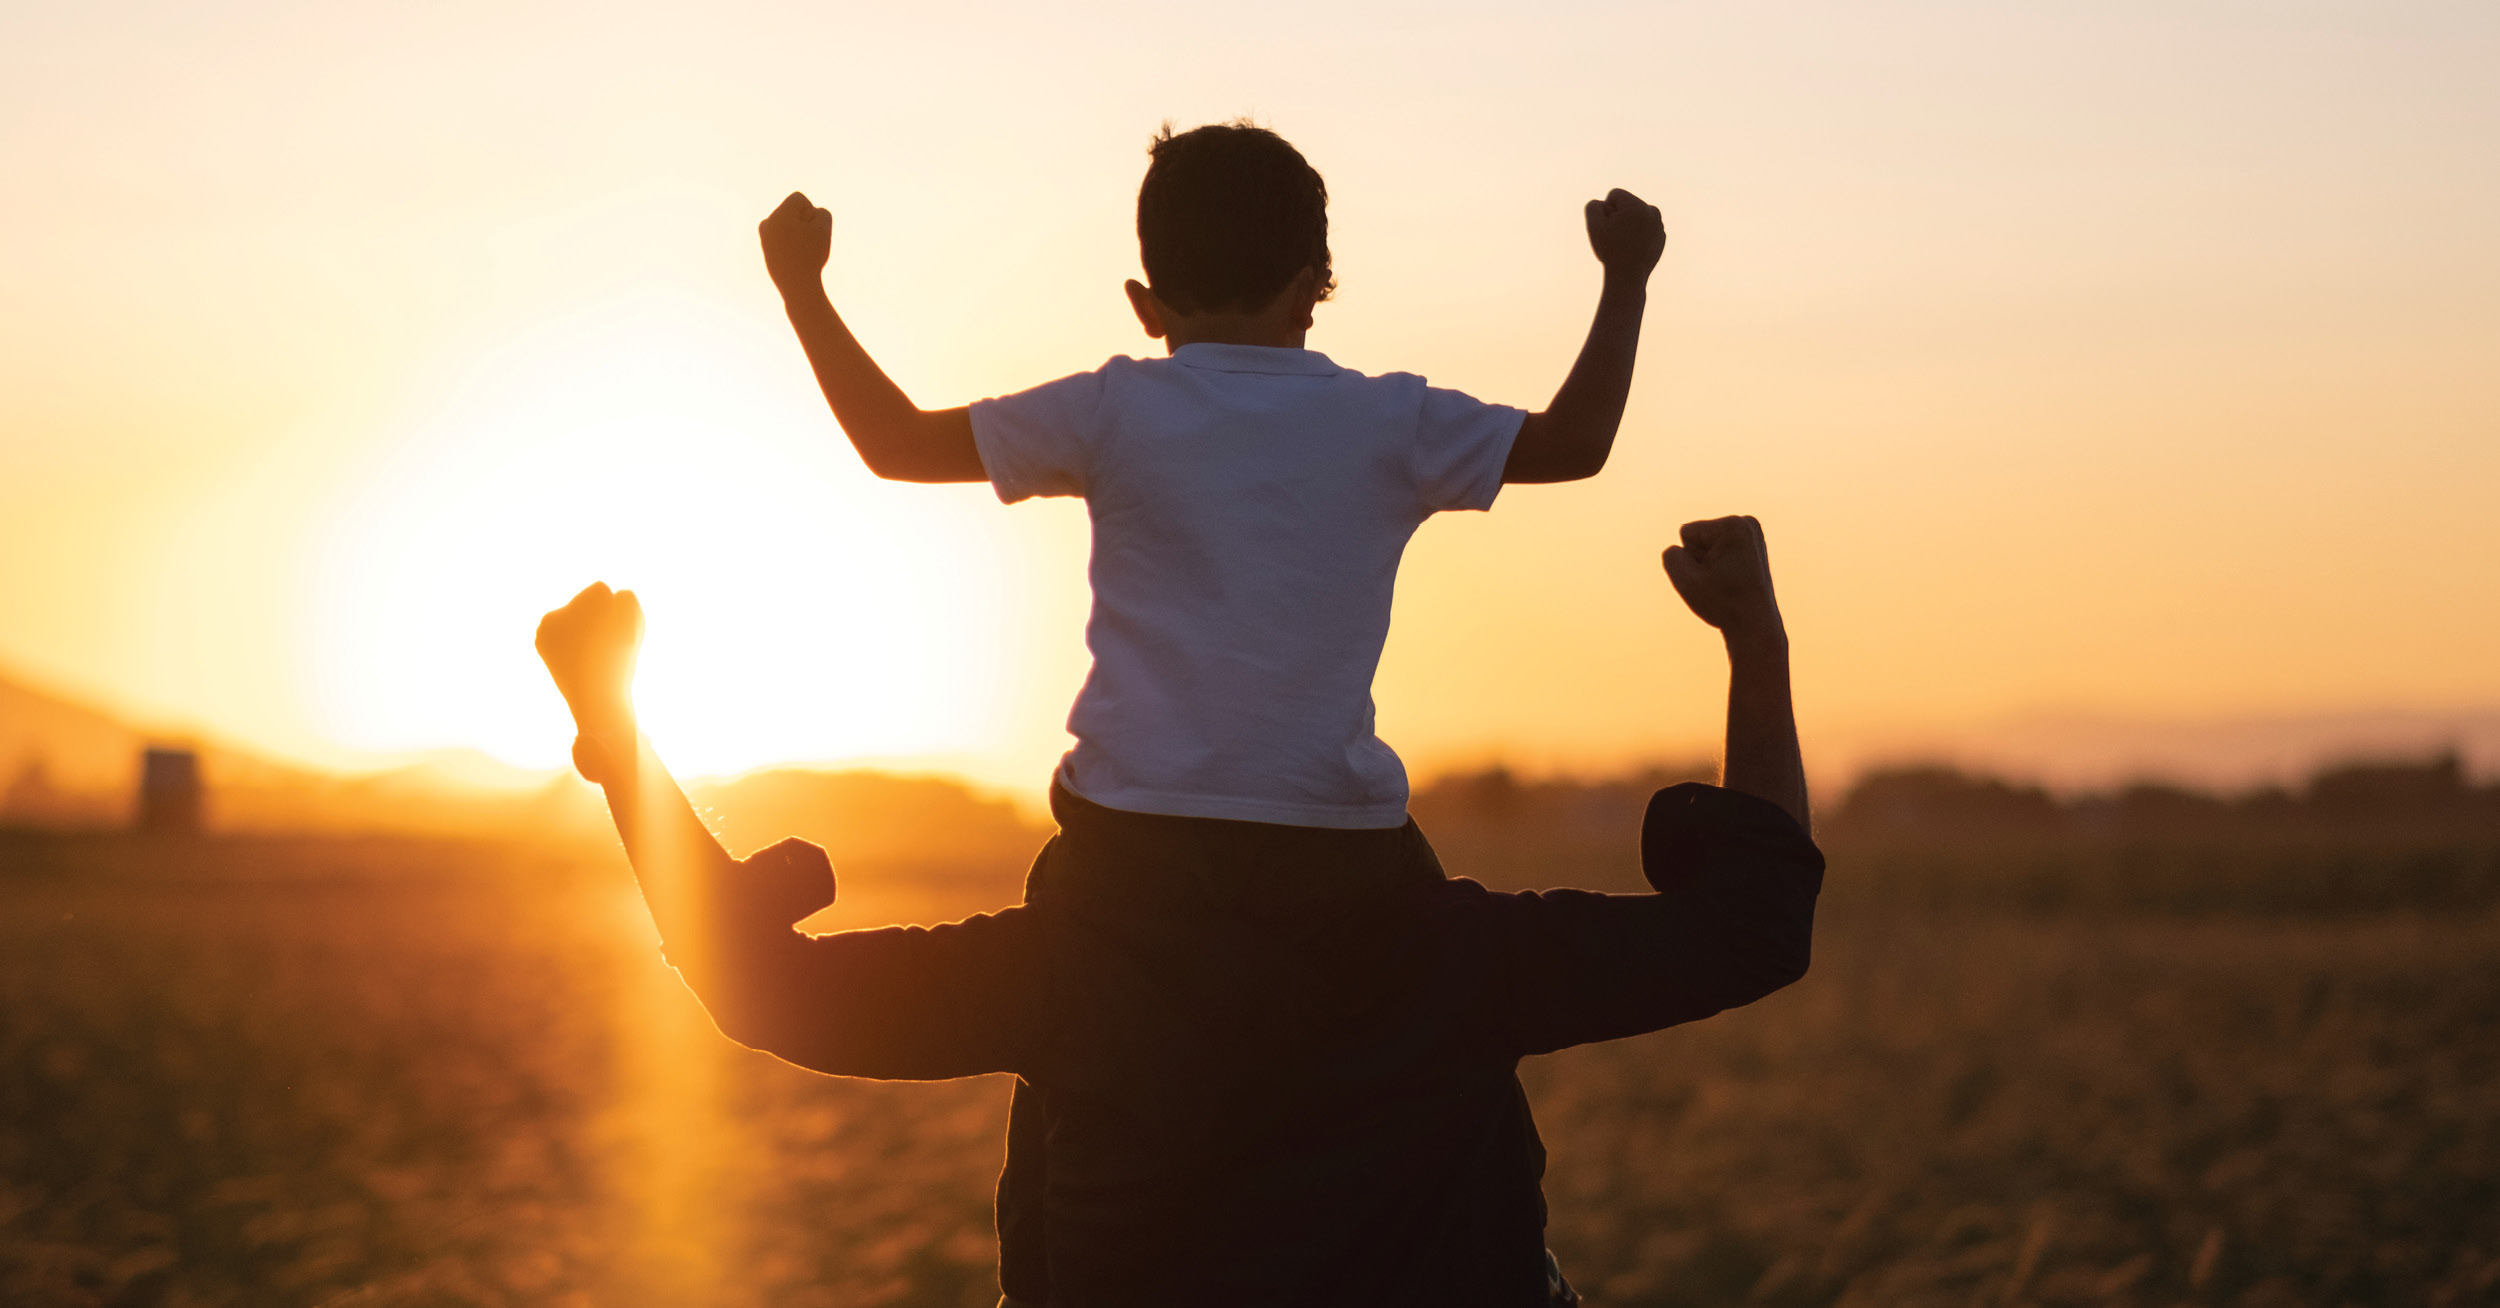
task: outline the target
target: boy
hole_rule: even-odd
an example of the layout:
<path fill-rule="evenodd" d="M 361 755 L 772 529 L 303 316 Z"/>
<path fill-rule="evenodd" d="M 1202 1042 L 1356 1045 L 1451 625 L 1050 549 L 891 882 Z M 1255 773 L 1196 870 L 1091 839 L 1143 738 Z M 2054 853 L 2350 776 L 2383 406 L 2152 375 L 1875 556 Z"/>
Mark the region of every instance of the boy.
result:
<path fill-rule="evenodd" d="M 1621 189 L 1585 207 L 1589 241 L 1606 273 L 1596 313 L 1579 359 L 1544 412 L 1489 405 L 1402 373 L 1367 378 L 1304 348 L 1315 306 L 1335 289 L 1323 180 L 1296 149 L 1271 132 L 1239 122 L 1157 136 L 1136 217 L 1145 282 L 1124 285 L 1141 328 L 1167 345 L 1166 360 L 1127 360 L 967 408 L 921 411 L 885 376 L 840 320 L 822 288 L 832 217 L 794 193 L 758 229 L 769 269 L 831 409 L 872 473 L 915 482 L 989 481 L 1007 504 L 1035 495 L 1081 495 L 1093 520 L 1091 670 L 1067 723 L 1076 743 L 1053 775 L 1052 806 L 1061 823 L 1138 833 L 1143 844 L 1086 841 L 1035 867 L 1031 899 L 1111 874 L 1076 851 L 1155 849 L 1181 881 L 1219 851 L 1253 849 L 1276 866 L 1437 865 L 1407 818 L 1408 781 L 1397 755 L 1375 734 L 1370 685 L 1387 633 L 1396 565 L 1412 532 L 1435 511 L 1489 508 L 1503 483 L 1585 479 L 1603 468 L 1627 400 L 1649 273 L 1664 248 L 1659 212 Z M 1038 1145 L 1070 1103 L 1038 1103 L 1019 1085 L 999 1198 L 1002 1282 L 1012 1300 L 1043 1301 L 1050 1279 L 1033 1222 L 1054 1186 Z M 1172 824 L 1189 824 L 1190 840 L 1156 845 L 1142 835 Z"/>
<path fill-rule="evenodd" d="M 1434 511 L 1488 508 L 1503 483 L 1585 479 L 1603 468 L 1625 406 L 1650 272 L 1665 240 L 1657 211 L 1623 190 L 1587 205 L 1587 230 L 1606 275 L 1595 318 L 1579 359 L 1549 407 L 1533 415 L 1427 386 L 1413 375 L 1362 376 L 1302 347 L 1316 306 L 1334 289 L 1322 179 L 1294 148 L 1268 130 L 1230 123 L 1157 138 L 1139 199 L 1138 227 L 1147 283 L 1125 283 L 1141 327 L 1170 350 L 1166 360 L 1114 359 L 1100 369 L 964 408 L 918 410 L 842 325 L 821 284 L 832 218 L 796 193 L 760 225 L 766 262 L 833 412 L 872 473 L 913 482 L 989 481 L 1007 503 L 1036 495 L 1082 495 L 1093 518 L 1091 672 L 1068 721 L 1076 741 L 1054 778 L 1070 794 L 1118 810 L 1355 831 L 1402 825 L 1408 788 L 1399 760 L 1373 732 L 1370 682 L 1386 635 L 1396 563 L 1411 532 Z"/>
<path fill-rule="evenodd" d="M 1805 831 L 1806 795 L 1787 677 L 1787 650 L 1758 525 L 1743 518 L 1688 525 L 1665 567 L 1688 607 L 1724 634 L 1730 665 L 1724 787 L 1677 785 L 1652 798 L 1640 850 L 1652 894 L 1491 893 L 1427 863 L 1277 864 L 1238 844 L 1196 856 L 1194 823 L 1073 814 L 1042 858 L 1094 858 L 1093 873 L 1035 903 L 934 928 L 894 927 L 803 937 L 789 925 L 833 896 L 823 851 L 791 840 L 734 863 L 704 828 L 636 729 L 629 687 L 642 620 L 631 595 L 593 586 L 541 623 L 537 645 L 576 719 L 576 762 L 605 792 L 671 961 L 730 1038 L 828 1074 L 924 1080 L 1009 1071 L 1042 1087 L 1055 1115 L 1050 1231 L 1051 1303 L 1076 1308 L 1190 1304 L 1195 1308 L 1542 1308 L 1571 1301 L 1543 1253 L 1542 1150 L 1514 1071 L 1520 1057 L 1694 1021 L 1777 990 L 1805 973 L 1823 861 Z"/>

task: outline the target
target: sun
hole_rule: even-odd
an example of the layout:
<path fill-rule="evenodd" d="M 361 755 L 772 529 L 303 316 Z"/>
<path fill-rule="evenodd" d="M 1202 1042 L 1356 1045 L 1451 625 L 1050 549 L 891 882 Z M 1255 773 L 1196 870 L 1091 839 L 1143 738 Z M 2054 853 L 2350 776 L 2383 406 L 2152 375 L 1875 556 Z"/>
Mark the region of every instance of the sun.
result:
<path fill-rule="evenodd" d="M 520 765 L 559 766 L 570 726 L 529 645 L 536 618 L 594 579 L 639 592 L 651 622 L 636 687 L 646 729 L 682 771 L 725 774 L 779 761 L 939 756 L 979 749 L 998 708 L 1003 576 L 987 488 L 918 488 L 879 483 L 863 470 L 816 399 L 794 347 L 682 302 L 658 300 L 547 328 L 501 351 L 440 406 L 393 436 L 333 506 L 315 565 L 310 630 L 324 727 L 344 744 L 369 749 L 468 746 Z"/>

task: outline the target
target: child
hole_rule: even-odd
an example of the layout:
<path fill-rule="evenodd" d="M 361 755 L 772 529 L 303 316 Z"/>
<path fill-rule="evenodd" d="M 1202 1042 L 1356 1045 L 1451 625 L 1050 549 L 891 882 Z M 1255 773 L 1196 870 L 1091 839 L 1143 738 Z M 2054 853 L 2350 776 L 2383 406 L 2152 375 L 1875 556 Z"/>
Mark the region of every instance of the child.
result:
<path fill-rule="evenodd" d="M 1659 212 L 1621 189 L 1585 207 L 1589 238 L 1605 274 L 1595 318 L 1577 362 L 1547 408 L 1538 414 L 1481 402 L 1404 373 L 1367 378 L 1304 348 L 1315 306 L 1335 288 L 1322 177 L 1275 133 L 1240 122 L 1157 136 L 1137 204 L 1143 282 L 1124 286 L 1142 329 L 1167 344 L 1167 359 L 1128 359 L 967 408 L 921 411 L 882 372 L 845 327 L 822 288 L 832 217 L 795 193 L 759 226 L 767 264 L 831 409 L 872 473 L 917 482 L 989 481 L 1007 504 L 1035 495 L 1081 495 L 1093 521 L 1091 671 L 1067 722 L 1076 742 L 1053 776 L 1052 805 L 1062 827 L 1165 834 L 1181 823 L 1189 837 L 1154 849 L 1246 850 L 1277 867 L 1439 867 L 1407 818 L 1408 781 L 1397 755 L 1375 734 L 1370 685 L 1387 633 L 1396 567 L 1411 533 L 1435 511 L 1489 508 L 1503 483 L 1585 479 L 1604 466 L 1628 395 L 1648 276 L 1664 246 Z M 1037 1105 L 1019 1085 L 1000 1195 L 1001 1276 L 1011 1299 L 1042 1301 L 1048 1279 L 1030 1223 L 1049 1183 L 1036 1146 L 1061 1104 Z M 1037 901 L 1105 874 L 1085 851 L 1137 849 L 1134 840 L 1066 840 L 1037 862 L 1027 896 Z"/>
<path fill-rule="evenodd" d="M 1091 672 L 1068 721 L 1076 742 L 1054 777 L 1066 792 L 1112 810 L 1350 830 L 1398 828 L 1405 821 L 1406 777 L 1397 756 L 1374 734 L 1370 683 L 1386 635 L 1396 564 L 1410 534 L 1434 511 L 1489 508 L 1502 484 L 1592 477 L 1607 458 L 1628 394 L 1648 275 L 1664 245 L 1658 212 L 1623 190 L 1587 205 L 1587 229 L 1606 276 L 1595 319 L 1576 365 L 1546 411 L 1530 414 L 1429 386 L 1410 374 L 1364 377 L 1302 347 L 1317 304 L 1334 289 L 1322 180 L 1294 148 L 1268 130 L 1230 123 L 1157 138 L 1139 199 L 1138 228 L 1147 282 L 1125 285 L 1142 328 L 1168 345 L 1166 360 L 1113 359 L 1100 368 L 966 408 L 920 411 L 885 376 L 840 321 L 819 280 L 829 251 L 830 215 L 795 193 L 760 226 L 767 263 L 833 412 L 873 473 L 918 483 L 989 480 L 1006 503 L 1037 495 L 1082 495 L 1093 518 Z"/>

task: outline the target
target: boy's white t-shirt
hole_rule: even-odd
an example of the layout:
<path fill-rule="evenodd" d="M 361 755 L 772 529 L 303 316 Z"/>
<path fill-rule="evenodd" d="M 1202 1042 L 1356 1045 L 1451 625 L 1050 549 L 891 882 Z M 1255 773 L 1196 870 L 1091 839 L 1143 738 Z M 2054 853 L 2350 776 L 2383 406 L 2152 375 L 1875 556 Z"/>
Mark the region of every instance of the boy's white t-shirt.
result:
<path fill-rule="evenodd" d="M 1113 358 L 1099 369 L 970 406 L 978 454 L 1003 503 L 1035 496 L 1082 496 L 1092 519 L 1090 672 L 1067 723 L 1077 743 L 1062 761 L 1058 780 L 1086 800 L 1126 811 L 1338 828 L 1394 827 L 1405 822 L 1408 784 L 1400 759 L 1375 733 L 1371 684 L 1387 633 L 1397 564 L 1413 531 L 1434 511 L 1489 508 L 1524 414 L 1401 374 L 1367 377 L 1306 349 L 1193 343 L 1164 359 Z"/>

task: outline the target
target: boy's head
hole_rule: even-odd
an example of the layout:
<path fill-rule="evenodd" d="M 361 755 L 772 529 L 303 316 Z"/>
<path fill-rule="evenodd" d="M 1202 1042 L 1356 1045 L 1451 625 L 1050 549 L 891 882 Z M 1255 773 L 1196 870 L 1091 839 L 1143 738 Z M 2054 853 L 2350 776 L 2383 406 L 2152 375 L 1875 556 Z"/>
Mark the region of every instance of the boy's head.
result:
<path fill-rule="evenodd" d="M 1206 125 L 1175 135 L 1167 124 L 1150 147 L 1151 162 L 1138 196 L 1137 226 L 1142 262 L 1155 297 L 1181 313 L 1251 313 L 1270 305 L 1307 270 L 1317 299 L 1325 299 L 1335 286 L 1327 237 L 1325 182 L 1295 148 L 1273 132 L 1244 122 Z"/>

